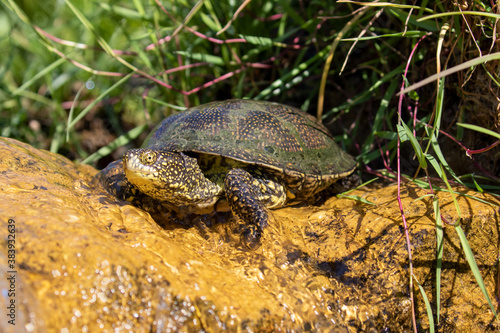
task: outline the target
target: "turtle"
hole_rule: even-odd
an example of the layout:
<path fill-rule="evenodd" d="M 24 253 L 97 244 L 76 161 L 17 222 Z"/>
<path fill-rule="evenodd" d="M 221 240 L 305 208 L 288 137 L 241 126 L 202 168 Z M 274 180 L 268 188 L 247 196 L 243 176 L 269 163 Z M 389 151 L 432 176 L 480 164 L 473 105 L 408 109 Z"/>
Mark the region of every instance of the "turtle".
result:
<path fill-rule="evenodd" d="M 246 245 L 252 247 L 260 241 L 264 229 L 268 223 L 270 209 L 291 205 L 307 200 L 339 179 L 350 175 L 356 167 L 356 160 L 339 147 L 326 127 L 316 121 L 313 116 L 294 107 L 267 101 L 233 99 L 200 105 L 166 118 L 154 128 L 140 148 L 128 150 L 120 160 L 114 162 L 101 172 L 100 179 L 108 191 L 117 197 L 137 205 L 150 206 L 159 203 L 181 214 L 208 214 L 214 212 L 230 211 L 246 225 L 241 235 Z"/>

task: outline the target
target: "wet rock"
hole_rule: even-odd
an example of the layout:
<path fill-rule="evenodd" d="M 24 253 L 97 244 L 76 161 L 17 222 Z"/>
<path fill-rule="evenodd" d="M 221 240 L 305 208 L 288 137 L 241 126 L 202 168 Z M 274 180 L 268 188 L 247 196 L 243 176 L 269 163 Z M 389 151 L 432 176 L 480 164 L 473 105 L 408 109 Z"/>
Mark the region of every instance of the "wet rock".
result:
<path fill-rule="evenodd" d="M 411 310 L 407 248 L 394 186 L 354 192 L 375 204 L 369 205 L 346 199 L 330 198 L 321 206 L 293 207 L 272 211 L 272 218 L 258 250 L 248 251 L 239 244 L 238 223 L 229 218 L 222 222 L 212 222 L 207 218 L 200 218 L 190 224 L 157 222 L 147 213 L 108 195 L 105 190 L 91 182 L 96 170 L 88 166 L 76 165 L 64 158 L 9 139 L 0 138 L 0 232 L 1 300 L 3 305 L 10 304 L 8 276 L 15 274 L 16 326 L 10 325 L 3 314 L 0 321 L 0 332 L 16 332 L 23 328 L 28 332 L 119 331 L 150 332 L 204 331 L 208 332 L 231 331 L 320 331 L 343 332 L 370 331 L 411 331 Z M 454 227 L 447 224 L 444 228 L 444 250 L 439 331 L 495 331 L 499 328 L 469 268 Z M 472 197 L 457 196 L 462 216 L 461 222 L 492 300 L 497 306 L 498 202 L 494 197 L 456 188 Z M 414 185 L 403 186 L 403 207 L 409 223 L 415 276 L 424 288 L 436 315 L 436 231 L 431 197 Z M 450 194 L 440 192 L 438 197 L 443 216 L 450 222 L 457 222 L 457 215 Z M 417 321 L 420 329 L 428 329 L 428 319 L 419 289 L 414 287 Z M 9 257 L 9 223 L 15 226 L 15 258 Z"/>

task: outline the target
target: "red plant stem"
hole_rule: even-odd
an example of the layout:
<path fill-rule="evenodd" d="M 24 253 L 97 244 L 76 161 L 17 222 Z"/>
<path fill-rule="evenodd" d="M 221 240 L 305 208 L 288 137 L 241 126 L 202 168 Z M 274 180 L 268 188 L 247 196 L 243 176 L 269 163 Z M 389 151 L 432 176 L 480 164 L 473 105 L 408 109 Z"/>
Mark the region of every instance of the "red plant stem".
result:
<path fill-rule="evenodd" d="M 90 47 L 87 45 L 82 43 L 78 43 L 66 40 L 61 39 L 50 34 L 39 27 L 35 25 L 33 26 L 36 31 L 42 35 L 55 42 L 62 45 L 70 46 L 81 49 L 91 49 L 101 51 L 105 51 L 101 48 L 94 47 Z M 126 51 L 116 50 L 112 50 L 114 54 L 121 55 L 132 55 L 136 56 L 137 54 L 136 52 Z"/>
<path fill-rule="evenodd" d="M 207 36 L 187 26 L 182 27 L 196 36 L 209 41 L 217 44 L 240 43 L 246 42 L 246 40 L 242 38 L 234 39 L 222 40 L 210 37 Z M 166 36 L 166 37 L 159 39 L 157 43 L 152 44 L 148 45 L 145 49 L 147 51 L 151 50 L 162 44 L 167 43 L 171 40 L 171 36 Z M 172 21 L 177 22 L 177 21 L 166 9 L 160 2 L 159 0 L 154 0 L 158 6 Z"/>
<path fill-rule="evenodd" d="M 500 140 L 498 140 L 489 146 L 487 147 L 475 150 L 472 150 L 468 148 L 450 134 L 440 129 L 439 128 L 439 133 L 444 135 L 446 136 L 457 144 L 464 150 L 465 150 L 467 156 L 471 157 L 472 155 L 486 152 L 486 151 L 490 150 L 500 144 Z M 433 129 L 434 127 L 431 125 L 423 122 L 417 119 L 417 123 L 418 122 L 429 128 Z"/>
<path fill-rule="evenodd" d="M 239 69 L 225 74 L 216 79 L 215 79 L 195 88 L 187 92 L 180 92 L 187 95 L 190 95 L 210 86 L 221 81 L 222 81 L 239 73 L 246 69 L 247 68 L 241 68 Z"/>
<path fill-rule="evenodd" d="M 409 260 L 410 274 L 410 298 L 412 306 L 412 317 L 414 332 L 417 332 L 416 326 L 415 309 L 413 291 L 413 270 L 412 259 L 411 244 L 409 236 L 408 227 L 401 199 L 401 176 L 400 153 L 400 141 L 398 138 L 397 145 L 397 187 L 398 185 L 397 198 L 399 207 L 405 230 L 405 235 Z M 403 83 L 403 87 L 401 90 L 405 89 Z"/>
<path fill-rule="evenodd" d="M 189 32 L 200 38 L 207 40 L 210 42 L 221 45 L 222 44 L 241 43 L 245 43 L 248 41 L 243 38 L 239 38 L 229 39 L 223 40 L 207 36 L 199 32 L 188 26 L 184 26 L 183 29 L 185 29 Z M 159 39 L 157 43 L 152 44 L 148 45 L 145 49 L 147 51 L 151 50 L 162 44 L 167 43 L 171 40 L 171 36 L 166 36 L 166 37 Z M 156 3 L 160 8 L 172 21 L 177 22 L 177 21 L 166 9 L 159 1 L 160 0 L 155 0 Z M 266 21 L 276 20 L 281 18 L 283 14 L 277 14 L 268 18 L 260 19 Z M 295 49 L 299 49 L 304 46 L 298 45 L 292 45 L 280 44 L 283 46 L 289 48 Z"/>
<path fill-rule="evenodd" d="M 238 7 L 233 16 L 226 25 L 221 30 L 216 33 L 216 35 L 219 35 L 226 31 L 236 19 L 243 10 L 252 0 L 244 0 L 244 2 Z"/>
<path fill-rule="evenodd" d="M 387 155 L 388 155 L 388 151 L 387 149 L 385 154 L 384 153 L 384 152 L 381 145 L 380 144 L 379 140 L 377 140 L 377 144 L 379 149 L 382 160 L 385 167 L 388 171 L 391 171 L 391 169 L 390 165 L 388 161 L 389 156 L 387 156 L 387 158 L 383 155 Z"/>
<path fill-rule="evenodd" d="M 401 157 L 400 144 L 401 142 L 398 136 L 397 145 L 397 183 L 398 189 L 397 194 L 397 198 L 402 219 L 405 231 L 405 235 L 406 241 L 409 260 L 410 278 L 410 296 L 412 307 L 412 313 L 413 329 L 415 333 L 417 333 L 417 326 L 415 312 L 415 302 L 413 292 L 413 270 L 412 257 L 411 244 L 409 234 L 409 230 L 403 207 L 401 199 Z M 422 40 L 428 36 L 428 34 L 422 37 L 415 45 L 411 53 L 407 62 L 404 74 L 405 78 L 407 75 L 409 66 L 412 58 L 419 44 Z M 403 94 L 400 94 L 398 105 L 398 112 L 399 116 L 398 123 L 401 124 L 402 110 Z M 401 86 L 401 91 L 403 91 L 405 86 L 404 80 Z"/>
<path fill-rule="evenodd" d="M 156 75 L 151 75 L 137 68 L 132 68 L 135 72 L 134 77 L 142 77 L 150 80 L 168 89 L 179 93 L 185 96 L 188 96 L 214 84 L 229 78 L 243 71 L 247 68 L 272 68 L 272 64 L 267 64 L 276 60 L 279 56 L 274 56 L 260 63 L 242 63 L 234 53 L 234 55 L 240 68 L 234 71 L 225 74 L 215 79 L 188 91 L 185 91 L 175 88 L 171 85 L 157 78 L 159 76 L 187 69 L 210 64 L 206 62 L 202 62 L 186 65 L 182 65 L 182 59 L 179 54 L 178 61 L 181 66 L 163 71 Z M 48 48 L 57 55 L 66 60 L 75 66 L 94 75 L 118 77 L 123 77 L 128 74 L 116 72 L 111 72 L 96 70 L 72 59 L 56 48 L 49 45 Z M 38 27 L 34 26 L 37 32 L 58 44 L 83 49 L 95 49 L 99 51 L 105 51 L 101 48 L 92 48 L 87 45 L 81 43 L 77 43 L 61 39 L 50 34 Z M 219 44 L 242 42 L 247 42 L 244 38 L 235 39 L 221 40 L 209 37 L 200 33 L 189 27 L 183 26 L 185 29 L 199 37 L 214 43 Z M 161 44 L 171 40 L 173 36 L 167 36 L 155 44 L 146 47 L 146 50 L 152 49 Z M 137 52 L 132 52 L 116 50 L 112 50 L 114 55 L 128 55 L 137 56 Z M 280 46 L 289 49 L 299 49 L 305 46 L 300 45 L 292 45 L 280 44 Z M 158 0 L 155 0 L 159 7 L 175 22 L 175 18 L 162 6 Z M 270 17 L 264 20 L 273 20 L 282 18 L 282 14 L 278 14 Z M 125 60 L 115 57 L 121 63 L 127 64 Z M 283 50 L 280 54 L 287 52 L 287 50 Z"/>
<path fill-rule="evenodd" d="M 237 61 L 241 68 L 231 72 L 227 73 L 216 79 L 206 83 L 189 91 L 183 91 L 175 88 L 169 84 L 158 79 L 155 77 L 187 69 L 210 64 L 206 62 L 202 62 L 186 65 L 182 65 L 182 60 L 179 54 L 178 61 L 180 66 L 162 72 L 157 75 L 151 75 L 141 70 L 135 69 L 136 73 L 133 77 L 144 77 L 166 88 L 182 94 L 188 96 L 214 84 L 233 76 L 248 68 L 271 68 L 273 65 L 262 63 L 248 63 L 242 64 L 238 58 Z M 94 75 L 120 77 L 126 76 L 126 74 L 115 72 L 100 71 L 89 67 L 72 59 L 54 47 L 50 47 L 50 50 L 77 67 Z M 61 39 L 50 34 L 35 25 L 34 27 L 39 33 L 49 39 L 59 44 L 82 49 L 95 49 L 99 51 L 105 51 L 101 48 L 91 48 L 85 44 L 73 42 Z M 244 38 L 235 39 L 221 40 L 209 37 L 202 34 L 189 27 L 184 26 L 184 28 L 199 37 L 218 44 L 234 43 L 239 42 L 247 42 Z M 173 36 L 168 36 L 159 40 L 158 43 L 146 47 L 146 50 L 150 50 L 163 43 L 170 41 Z M 131 55 L 136 56 L 137 52 L 131 52 L 116 50 L 111 51 L 116 55 Z M 157 5 L 174 21 L 177 20 L 156 0 Z M 304 46 L 298 45 L 290 45 L 280 44 L 288 48 L 299 49 Z M 273 62 L 277 57 L 272 57 L 263 62 Z M 268 20 L 279 19 L 281 14 L 270 18 Z"/>
<path fill-rule="evenodd" d="M 376 170 L 374 170 L 370 168 L 367 166 L 364 167 L 366 168 L 362 171 L 365 173 L 368 173 L 374 175 L 378 177 L 389 181 L 393 181 L 393 179 L 383 174 Z M 394 175 L 396 174 L 392 172 L 388 172 L 390 173 Z"/>
<path fill-rule="evenodd" d="M 167 74 L 169 74 L 187 69 L 193 68 L 206 65 L 210 65 L 209 64 L 208 62 L 200 62 L 198 63 L 194 63 L 187 65 L 178 66 L 174 68 L 169 69 L 159 73 L 158 75 L 161 76 Z"/>
<path fill-rule="evenodd" d="M 244 38 L 222 40 L 209 37 L 199 32 L 198 32 L 191 28 L 187 26 L 184 27 L 184 28 L 198 37 L 202 38 L 214 43 L 219 44 L 239 43 L 243 43 L 247 42 Z M 171 36 L 166 36 L 166 37 L 159 39 L 158 42 L 148 45 L 144 50 L 149 51 L 155 49 L 156 47 L 169 42 L 171 40 Z"/>
<path fill-rule="evenodd" d="M 256 18 L 260 21 L 264 21 L 263 22 L 269 21 L 278 20 L 282 18 L 284 14 L 276 14 L 269 17 L 265 18 Z"/>
<path fill-rule="evenodd" d="M 70 58 L 56 48 L 51 48 L 51 50 L 62 58 L 65 59 L 77 67 L 83 70 L 91 73 L 95 75 L 106 76 L 122 77 L 126 75 L 125 74 L 114 72 L 99 71 L 91 68 L 80 63 Z"/>
<path fill-rule="evenodd" d="M 473 161 L 474 166 L 478 168 L 482 172 L 490 178 L 499 181 L 500 179 L 496 176 L 487 171 L 480 165 L 475 161 L 473 155 L 486 152 L 499 145 L 500 144 L 500 140 L 498 140 L 492 144 L 484 148 L 479 149 L 475 150 L 472 150 L 468 148 L 450 134 L 440 129 L 439 128 L 439 133 L 442 134 L 450 139 L 460 146 L 465 152 L 467 156 L 471 158 Z M 433 126 L 426 123 L 424 123 L 417 119 L 417 123 L 418 122 L 429 128 L 433 129 Z"/>
<path fill-rule="evenodd" d="M 487 147 L 480 149 L 474 150 L 466 149 L 466 155 L 470 157 L 475 154 L 477 154 L 485 152 L 495 147 L 500 144 L 500 140 L 497 140 L 496 142 Z"/>

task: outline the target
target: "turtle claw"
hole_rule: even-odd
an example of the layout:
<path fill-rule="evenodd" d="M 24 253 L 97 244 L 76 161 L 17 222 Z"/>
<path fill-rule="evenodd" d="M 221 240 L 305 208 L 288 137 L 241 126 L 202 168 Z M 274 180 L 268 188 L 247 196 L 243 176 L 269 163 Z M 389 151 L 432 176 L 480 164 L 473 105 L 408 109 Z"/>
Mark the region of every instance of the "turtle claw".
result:
<path fill-rule="evenodd" d="M 262 233 L 257 226 L 253 225 L 251 225 L 246 227 L 242 233 L 241 232 L 240 239 L 241 243 L 248 249 L 250 250 L 254 250 L 258 248 L 261 244 L 260 240 L 262 235 Z"/>

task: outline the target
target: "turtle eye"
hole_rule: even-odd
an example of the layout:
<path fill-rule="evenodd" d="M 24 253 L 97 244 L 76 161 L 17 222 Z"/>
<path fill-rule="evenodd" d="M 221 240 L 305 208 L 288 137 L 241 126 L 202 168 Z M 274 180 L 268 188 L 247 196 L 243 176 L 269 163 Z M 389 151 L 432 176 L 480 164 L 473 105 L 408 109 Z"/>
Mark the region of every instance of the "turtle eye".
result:
<path fill-rule="evenodd" d="M 151 165 L 155 163 L 157 159 L 157 155 L 154 152 L 148 151 L 141 153 L 140 159 L 141 163 L 147 165 Z"/>

